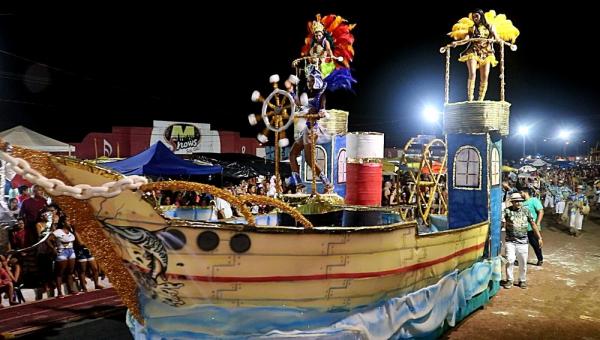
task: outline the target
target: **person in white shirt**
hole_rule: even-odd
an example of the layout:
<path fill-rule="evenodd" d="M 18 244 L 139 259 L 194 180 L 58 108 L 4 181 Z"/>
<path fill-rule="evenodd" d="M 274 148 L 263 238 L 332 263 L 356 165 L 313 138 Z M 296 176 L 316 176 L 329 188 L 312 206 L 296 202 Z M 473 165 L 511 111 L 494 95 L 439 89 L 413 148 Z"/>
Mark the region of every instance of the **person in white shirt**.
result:
<path fill-rule="evenodd" d="M 223 199 L 218 197 L 214 197 L 216 198 L 212 201 L 214 202 L 213 209 L 213 216 L 210 220 L 220 220 L 227 219 L 233 217 L 233 212 L 230 203 Z"/>
<path fill-rule="evenodd" d="M 79 292 L 73 290 L 73 276 L 76 256 L 74 251 L 73 244 L 75 240 L 75 236 L 70 226 L 66 220 L 66 216 L 59 210 L 59 219 L 56 230 L 53 231 L 51 236 L 48 241 L 55 246 L 56 254 L 55 263 L 56 285 L 58 292 L 57 297 L 60 298 L 64 297 L 62 289 L 63 277 L 66 277 L 67 289 L 70 294 L 78 294 Z"/>

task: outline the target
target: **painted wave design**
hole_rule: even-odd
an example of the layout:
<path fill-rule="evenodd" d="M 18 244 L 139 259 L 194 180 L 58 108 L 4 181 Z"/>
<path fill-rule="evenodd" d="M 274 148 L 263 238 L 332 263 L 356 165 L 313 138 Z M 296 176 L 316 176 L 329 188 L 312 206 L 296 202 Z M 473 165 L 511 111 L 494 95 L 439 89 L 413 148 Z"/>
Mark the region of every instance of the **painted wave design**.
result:
<path fill-rule="evenodd" d="M 491 280 L 500 281 L 500 258 L 482 261 L 461 272 L 455 271 L 445 276 L 435 284 L 404 296 L 384 300 L 372 305 L 347 311 L 327 312 L 315 309 L 279 307 L 227 308 L 211 305 L 199 306 L 192 308 L 173 308 L 144 296 L 140 296 L 146 323 L 144 328 L 132 319 L 128 317 L 128 323 L 136 340 L 163 339 L 288 339 L 292 338 L 313 339 L 399 339 L 434 336 L 444 323 L 454 327 L 461 309 L 465 308 L 468 300 L 487 289 Z"/>

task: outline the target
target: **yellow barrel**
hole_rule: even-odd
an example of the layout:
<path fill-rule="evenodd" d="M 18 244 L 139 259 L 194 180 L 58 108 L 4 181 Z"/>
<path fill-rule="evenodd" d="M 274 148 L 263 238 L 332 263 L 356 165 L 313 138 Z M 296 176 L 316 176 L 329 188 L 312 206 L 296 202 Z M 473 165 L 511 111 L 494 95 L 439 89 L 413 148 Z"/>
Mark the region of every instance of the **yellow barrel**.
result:
<path fill-rule="evenodd" d="M 318 123 L 327 130 L 328 134 L 333 135 L 342 135 L 347 133 L 348 129 L 348 120 L 349 112 L 335 109 L 331 109 L 327 110 L 329 117 L 320 119 Z M 295 119 L 294 124 L 294 138 L 297 139 L 305 126 L 306 120 L 304 119 Z"/>

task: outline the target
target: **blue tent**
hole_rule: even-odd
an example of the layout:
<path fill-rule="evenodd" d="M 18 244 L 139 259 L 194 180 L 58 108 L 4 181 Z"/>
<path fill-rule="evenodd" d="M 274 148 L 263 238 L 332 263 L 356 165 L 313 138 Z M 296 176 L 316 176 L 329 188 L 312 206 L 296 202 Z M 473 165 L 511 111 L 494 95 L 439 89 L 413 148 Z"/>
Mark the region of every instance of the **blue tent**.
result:
<path fill-rule="evenodd" d="M 211 166 L 206 166 L 198 165 L 192 162 L 184 160 L 178 157 L 161 142 L 159 141 L 146 150 L 136 155 L 121 161 L 105 163 L 101 165 L 110 168 L 126 175 L 172 176 L 181 175 L 201 175 L 220 174 L 222 171 L 222 167 L 217 165 Z"/>
<path fill-rule="evenodd" d="M 566 160 L 558 160 L 554 162 L 554 165 L 558 166 L 562 169 L 570 169 L 575 167 L 576 166 L 573 162 Z"/>

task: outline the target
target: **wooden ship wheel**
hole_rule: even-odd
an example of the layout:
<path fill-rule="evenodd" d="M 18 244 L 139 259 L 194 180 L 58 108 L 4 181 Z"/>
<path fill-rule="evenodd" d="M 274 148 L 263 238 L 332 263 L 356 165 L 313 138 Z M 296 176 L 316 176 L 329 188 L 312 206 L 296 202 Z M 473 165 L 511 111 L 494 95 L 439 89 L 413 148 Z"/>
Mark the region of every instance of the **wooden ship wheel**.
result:
<path fill-rule="evenodd" d="M 263 120 L 265 127 L 262 132 L 257 135 L 258 141 L 264 144 L 269 142 L 269 135 L 272 131 L 275 136 L 275 166 L 276 186 L 278 194 L 282 192 L 280 175 L 279 174 L 279 164 L 281 156 L 280 149 L 289 145 L 289 140 L 286 136 L 286 131 L 293 122 L 296 109 L 296 100 L 292 94 L 286 90 L 279 88 L 278 84 L 280 80 L 279 75 L 275 74 L 269 77 L 269 81 L 273 87 L 273 91 L 265 98 L 256 90 L 252 93 L 251 100 L 254 102 L 258 102 L 262 103 L 261 115 L 252 114 L 248 115 L 248 120 L 251 125 L 257 125 L 259 121 Z M 288 80 L 292 85 L 297 86 L 299 81 L 298 76 L 290 75 Z"/>

